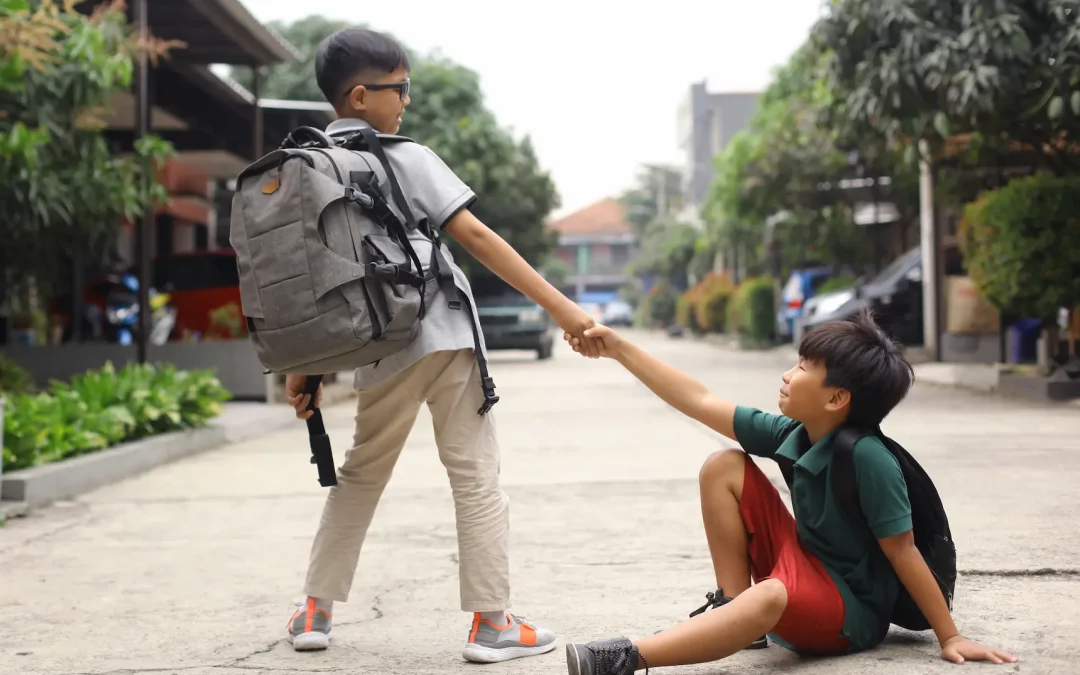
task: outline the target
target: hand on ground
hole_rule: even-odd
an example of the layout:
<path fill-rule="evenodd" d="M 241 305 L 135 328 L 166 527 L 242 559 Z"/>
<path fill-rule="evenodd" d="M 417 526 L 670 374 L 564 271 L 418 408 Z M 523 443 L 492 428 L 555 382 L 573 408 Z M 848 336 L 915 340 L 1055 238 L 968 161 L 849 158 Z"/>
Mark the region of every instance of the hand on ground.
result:
<path fill-rule="evenodd" d="M 961 636 L 957 636 L 946 641 L 942 647 L 942 659 L 961 665 L 967 661 L 989 661 L 996 664 L 1011 663 L 1017 662 L 1017 658 L 1003 651 L 989 648 L 976 642 L 967 639 Z"/>

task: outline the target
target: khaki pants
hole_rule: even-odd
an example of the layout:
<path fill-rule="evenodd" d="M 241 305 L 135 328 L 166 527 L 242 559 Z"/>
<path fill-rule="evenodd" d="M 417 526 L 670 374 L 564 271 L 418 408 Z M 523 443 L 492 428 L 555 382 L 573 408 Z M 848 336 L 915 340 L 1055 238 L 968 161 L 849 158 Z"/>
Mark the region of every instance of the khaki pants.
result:
<path fill-rule="evenodd" d="M 462 611 L 498 611 L 510 608 L 508 558 L 509 501 L 499 484 L 500 459 L 491 412 L 483 416 L 476 414 L 483 401 L 479 371 L 472 349 L 431 353 L 407 369 L 359 393 L 354 447 L 346 453 L 338 474 L 338 484 L 330 489 L 312 549 L 305 588 L 307 596 L 336 601 L 347 600 L 357 566 L 359 554 L 378 502 L 424 401 L 429 405 L 440 458 L 447 471 L 455 504 L 459 559 L 460 600 Z"/>

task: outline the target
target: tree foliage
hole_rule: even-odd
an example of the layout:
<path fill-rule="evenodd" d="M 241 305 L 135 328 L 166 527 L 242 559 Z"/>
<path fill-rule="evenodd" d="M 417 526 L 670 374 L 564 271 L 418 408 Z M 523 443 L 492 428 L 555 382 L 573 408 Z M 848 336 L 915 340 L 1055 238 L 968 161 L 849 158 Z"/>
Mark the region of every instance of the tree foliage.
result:
<path fill-rule="evenodd" d="M 4 244 L 0 249 L 0 299 L 30 279 L 45 289 L 63 279 L 74 256 L 88 263 L 105 258 L 114 247 L 122 218 L 134 219 L 149 203 L 167 197 L 154 177 L 148 174 L 144 190 L 144 167 L 153 167 L 169 156 L 170 146 L 153 137 L 138 144 L 135 158 L 114 157 L 105 141 L 97 115 L 104 110 L 110 92 L 130 86 L 137 50 L 146 49 L 156 58 L 177 44 L 154 41 L 141 45 L 132 33 L 119 3 L 106 4 L 89 17 L 74 10 L 71 0 L 61 6 L 49 0 L 32 4 L 24 0 L 0 0 L 0 222 L 4 222 Z"/>
<path fill-rule="evenodd" d="M 827 57 L 826 81 L 833 95 L 823 120 L 830 125 L 853 128 L 858 135 L 878 134 L 892 144 L 904 145 L 912 155 L 917 139 L 927 139 L 937 147 L 954 134 L 974 134 L 988 164 L 1025 145 L 1034 151 L 1046 168 L 1060 174 L 1074 169 L 1076 162 L 1063 139 L 1079 130 L 1080 104 L 1080 0 L 893 0 L 837 0 L 813 32 L 813 41 Z"/>
<path fill-rule="evenodd" d="M 666 218 L 681 211 L 685 203 L 682 172 L 677 168 L 655 164 L 646 164 L 640 169 L 635 186 L 622 194 L 619 200 L 626 210 L 626 218 L 635 228 L 640 236 L 644 234 L 650 224 L 657 219 Z"/>
<path fill-rule="evenodd" d="M 987 298 L 998 307 L 1016 316 L 1028 316 L 1054 320 L 1059 308 L 1080 306 L 1080 176 L 1056 177 L 1046 172 L 1012 181 L 1000 189 L 988 192 L 966 207 L 960 240 L 969 274 Z"/>
<path fill-rule="evenodd" d="M 546 218 L 559 204 L 559 198 L 549 175 L 540 165 L 529 137 L 517 139 L 504 129 L 486 106 L 477 73 L 449 59 L 433 55 L 418 55 L 408 49 L 411 65 L 411 102 L 405 114 L 401 133 L 432 148 L 479 196 L 472 212 L 509 242 L 531 264 L 540 265 L 554 248 L 556 238 L 546 230 Z M 311 16 L 290 24 L 271 23 L 273 27 L 306 56 L 302 61 L 276 66 L 266 73 L 261 94 L 265 97 L 293 100 L 324 100 L 314 80 L 314 58 L 319 44 L 327 35 L 354 24 L 318 16 Z M 468 256 L 455 249 L 455 257 L 469 275 L 480 273 L 480 267 Z M 242 84 L 250 81 L 243 72 L 234 75 Z"/>
<path fill-rule="evenodd" d="M 894 172 L 896 165 L 879 166 L 880 150 L 872 140 L 858 144 L 855 152 L 845 148 L 844 129 L 820 125 L 821 112 L 831 104 L 834 95 L 824 83 L 823 70 L 826 57 L 813 43 L 804 44 L 778 72 L 760 99 L 757 110 L 746 129 L 736 135 L 716 160 L 716 174 L 703 210 L 714 237 L 724 249 L 741 251 L 744 265 L 752 272 L 760 271 L 767 253 L 763 246 L 767 239 L 777 238 L 782 271 L 807 263 L 837 264 L 864 262 L 869 254 L 865 232 L 853 222 L 853 197 L 842 188 L 845 180 L 858 177 L 861 171 L 873 177 Z M 895 190 L 883 190 L 880 199 L 896 198 Z M 913 180 L 893 185 L 914 186 Z"/>

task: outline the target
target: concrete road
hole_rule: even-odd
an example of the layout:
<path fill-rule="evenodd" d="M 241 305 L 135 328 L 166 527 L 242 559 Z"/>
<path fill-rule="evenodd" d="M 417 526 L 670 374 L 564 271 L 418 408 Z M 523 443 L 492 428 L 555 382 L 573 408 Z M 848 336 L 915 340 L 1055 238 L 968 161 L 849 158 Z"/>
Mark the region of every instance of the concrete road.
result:
<path fill-rule="evenodd" d="M 249 440 L 187 460 L 9 523 L 0 530 L 0 674 L 161 672 L 209 675 L 260 673 L 450 673 L 467 672 L 564 673 L 563 651 L 486 668 L 465 663 L 460 656 L 469 620 L 459 609 L 452 501 L 426 414 L 422 414 L 375 519 L 349 603 L 336 606 L 335 645 L 325 653 L 297 654 L 282 639 L 286 621 L 299 595 L 309 547 L 325 494 L 308 459 L 302 423 L 274 438 Z M 699 511 L 696 474 L 705 455 L 726 443 L 668 409 L 612 362 L 584 361 L 561 345 L 553 362 L 537 362 L 528 355 L 496 355 L 493 370 L 503 400 L 494 410 L 503 447 L 503 476 L 512 501 L 514 610 L 557 631 L 561 640 L 647 634 L 684 618 L 713 583 Z M 1075 407 L 1050 407 L 919 385 L 885 429 L 917 454 L 936 479 L 954 525 L 962 572 L 955 615 L 963 633 L 1015 652 L 1022 662 L 1006 666 L 954 666 L 941 662 L 932 635 L 896 632 L 876 651 L 841 659 L 803 660 L 777 647 L 679 671 L 686 673 L 951 673 L 957 668 L 1044 674 L 1080 672 L 1075 634 L 1080 626 L 1080 498 L 1080 415 Z M 774 411 L 780 373 L 790 364 L 783 353 L 742 353 L 699 342 L 640 335 L 648 348 L 700 377 L 720 394 Z M 351 434 L 352 407 L 344 403 L 326 411 L 339 458 Z"/>

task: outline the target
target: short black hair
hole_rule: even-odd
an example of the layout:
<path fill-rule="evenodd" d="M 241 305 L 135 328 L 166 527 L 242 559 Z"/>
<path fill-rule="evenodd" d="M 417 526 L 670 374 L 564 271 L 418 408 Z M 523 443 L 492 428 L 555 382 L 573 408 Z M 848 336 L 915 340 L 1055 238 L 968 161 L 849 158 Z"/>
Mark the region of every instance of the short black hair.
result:
<path fill-rule="evenodd" d="M 847 389 L 851 394 L 850 410 L 846 424 L 874 430 L 883 420 L 906 396 L 914 382 L 914 371 L 899 347 L 875 321 L 871 310 L 865 310 L 850 320 L 825 323 L 808 332 L 799 346 L 799 356 L 809 361 L 824 364 L 826 371 L 825 386 Z"/>
<path fill-rule="evenodd" d="M 319 46 L 315 59 L 316 81 L 327 101 L 336 107 L 345 93 L 344 89 L 349 79 L 360 73 L 389 73 L 400 67 L 409 70 L 410 66 L 407 52 L 398 42 L 388 35 L 361 26 L 341 30 L 325 38 Z"/>

